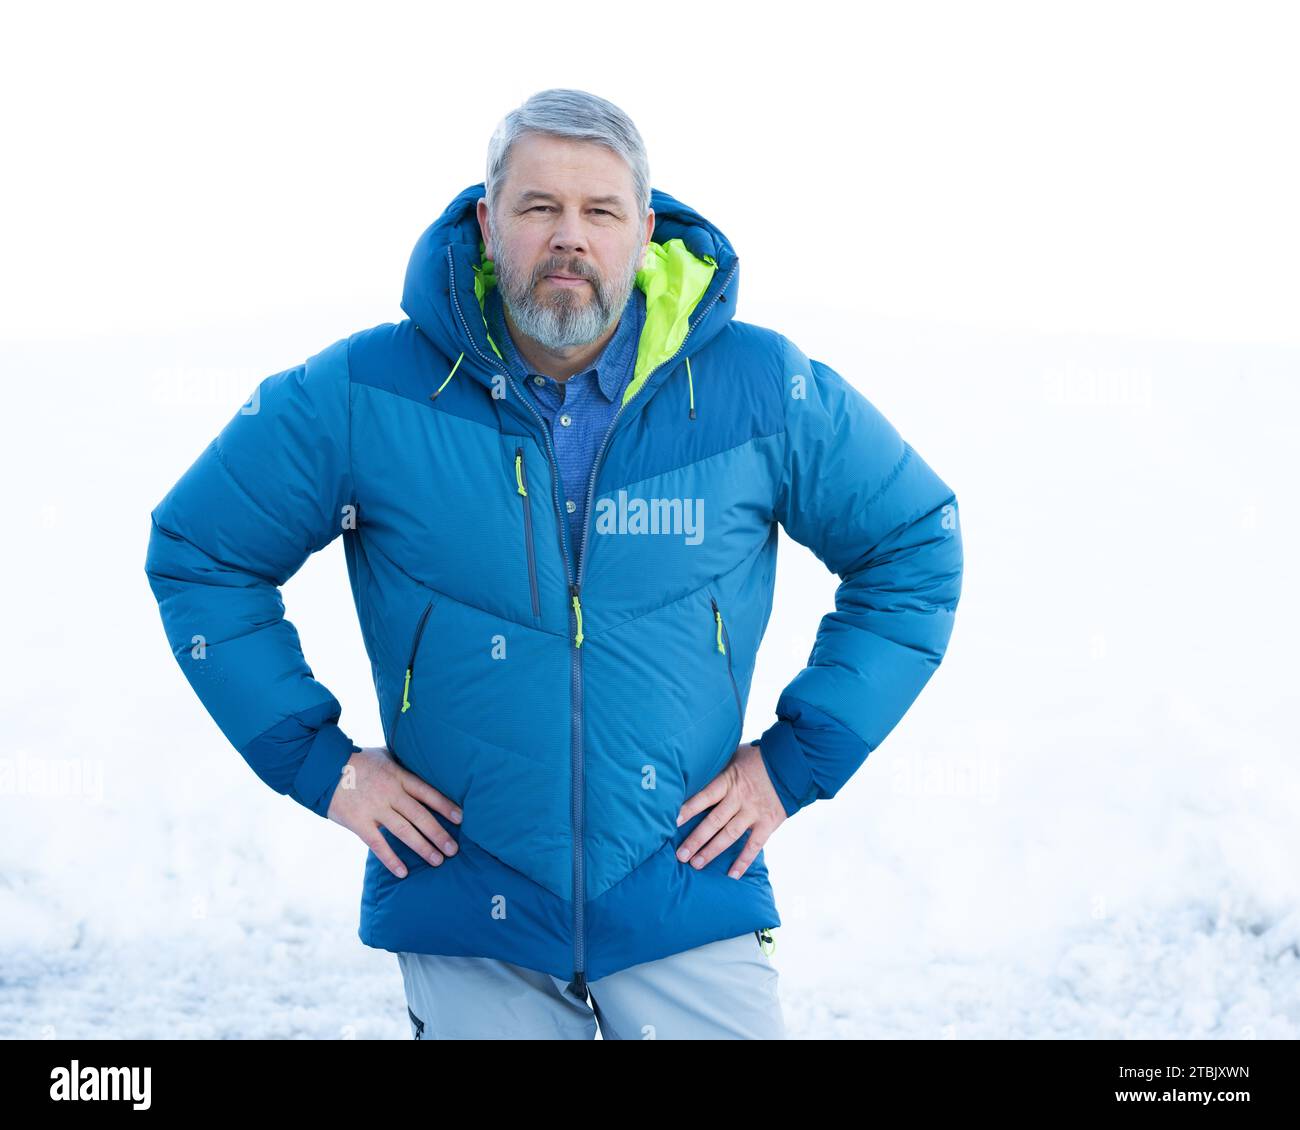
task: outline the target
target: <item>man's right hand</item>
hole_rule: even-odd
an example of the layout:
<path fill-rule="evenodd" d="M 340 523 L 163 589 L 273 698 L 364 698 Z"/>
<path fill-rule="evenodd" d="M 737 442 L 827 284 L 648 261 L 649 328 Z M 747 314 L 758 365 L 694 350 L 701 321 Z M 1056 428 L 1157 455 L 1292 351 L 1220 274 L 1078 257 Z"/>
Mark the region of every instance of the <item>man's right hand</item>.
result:
<path fill-rule="evenodd" d="M 327 817 L 354 832 L 396 876 L 405 877 L 408 870 L 389 846 L 380 830 L 381 825 L 436 867 L 458 851 L 458 845 L 428 809 L 426 805 L 458 824 L 462 818 L 461 810 L 449 798 L 397 763 L 385 747 L 362 749 L 352 754 L 332 797 Z"/>

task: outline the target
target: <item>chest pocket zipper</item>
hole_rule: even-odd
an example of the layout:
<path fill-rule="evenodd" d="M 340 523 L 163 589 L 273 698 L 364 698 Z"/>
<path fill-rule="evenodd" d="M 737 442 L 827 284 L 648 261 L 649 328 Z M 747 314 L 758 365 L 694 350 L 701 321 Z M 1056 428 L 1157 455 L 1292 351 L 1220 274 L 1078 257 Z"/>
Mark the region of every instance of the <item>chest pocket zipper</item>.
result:
<path fill-rule="evenodd" d="M 728 633 L 719 608 L 714 598 L 710 595 L 710 600 L 716 626 L 716 649 L 726 656 L 728 675 L 731 682 L 737 710 L 738 722 L 743 737 L 744 720 L 738 688 L 734 678 L 732 663 L 731 647 Z"/>
<path fill-rule="evenodd" d="M 400 718 L 412 705 L 409 695 L 412 676 L 421 637 L 434 602 L 431 598 L 423 611 L 417 625 L 412 642 L 405 674 L 401 702 L 390 727 L 391 743 L 390 753 L 396 754 L 396 734 Z"/>
<path fill-rule="evenodd" d="M 522 502 L 527 566 L 533 617 L 537 619 L 540 614 L 540 607 L 531 517 L 531 508 L 526 483 L 523 458 L 523 447 L 516 447 L 515 458 L 515 472 L 517 492 L 521 497 Z"/>

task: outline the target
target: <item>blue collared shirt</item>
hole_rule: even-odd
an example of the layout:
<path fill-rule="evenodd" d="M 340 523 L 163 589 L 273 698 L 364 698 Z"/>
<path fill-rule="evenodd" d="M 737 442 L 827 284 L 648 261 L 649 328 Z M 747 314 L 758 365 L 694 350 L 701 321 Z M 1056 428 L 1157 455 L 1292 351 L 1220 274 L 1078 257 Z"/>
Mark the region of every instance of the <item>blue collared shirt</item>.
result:
<path fill-rule="evenodd" d="M 596 455 L 633 374 L 645 315 L 645 294 L 635 285 L 616 329 L 593 365 L 562 382 L 532 370 L 518 353 L 505 322 L 499 288 L 494 286 L 484 296 L 484 312 L 492 340 L 499 346 L 509 371 L 520 381 L 548 425 L 561 477 L 561 501 L 569 520 L 570 557 L 577 570 L 588 481 Z"/>

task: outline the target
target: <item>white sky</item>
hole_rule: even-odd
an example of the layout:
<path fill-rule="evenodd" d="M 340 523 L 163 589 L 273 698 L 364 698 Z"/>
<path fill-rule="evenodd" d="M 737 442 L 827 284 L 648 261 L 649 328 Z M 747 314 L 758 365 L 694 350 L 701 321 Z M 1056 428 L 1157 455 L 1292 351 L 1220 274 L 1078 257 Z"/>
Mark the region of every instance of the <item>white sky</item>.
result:
<path fill-rule="evenodd" d="M 0 341 L 177 331 L 314 312 L 344 334 L 396 318 L 405 262 L 416 237 L 460 188 L 482 178 L 486 141 L 498 118 L 538 88 L 575 85 L 612 99 L 635 119 L 649 147 L 653 183 L 698 208 L 727 232 L 743 258 L 741 300 L 751 313 L 826 302 L 872 315 L 958 322 L 979 327 L 1293 344 L 1300 340 L 1300 164 L 1296 19 L 1281 4 L 867 5 L 661 3 L 634 21 L 629 7 L 495 3 L 476 10 L 429 4 L 292 4 L 7 6 L 0 37 L 4 209 L 0 210 Z"/>

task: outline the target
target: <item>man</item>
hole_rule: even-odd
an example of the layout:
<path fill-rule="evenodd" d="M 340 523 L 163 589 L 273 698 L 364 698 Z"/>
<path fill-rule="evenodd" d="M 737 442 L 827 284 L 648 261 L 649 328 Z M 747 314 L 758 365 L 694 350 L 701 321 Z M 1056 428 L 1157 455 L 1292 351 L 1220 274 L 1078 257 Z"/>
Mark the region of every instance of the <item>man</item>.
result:
<path fill-rule="evenodd" d="M 501 123 L 490 144 L 486 181 L 463 190 L 418 240 L 406 274 L 402 320 L 359 331 L 263 382 L 154 511 L 146 568 L 177 661 L 221 730 L 268 785 L 353 831 L 368 845 L 359 938 L 398 954 L 415 1038 L 559 1036 L 621 1038 L 783 1037 L 769 931 L 780 924 L 761 850 L 778 825 L 815 800 L 831 798 L 898 722 L 942 660 L 959 596 L 962 556 L 954 493 L 857 390 L 779 333 L 735 319 L 739 258 L 717 225 L 651 185 L 638 130 L 615 105 L 577 90 L 538 93 Z M 340 728 L 341 705 L 309 670 L 278 590 L 309 556 L 340 535 L 383 719 L 385 746 L 361 749 Z M 750 679 L 771 608 L 779 525 L 843 579 L 808 661 L 776 701 L 776 720 L 757 741 L 741 744 Z M 802 231 L 784 233 L 794 271 L 816 269 Z"/>

